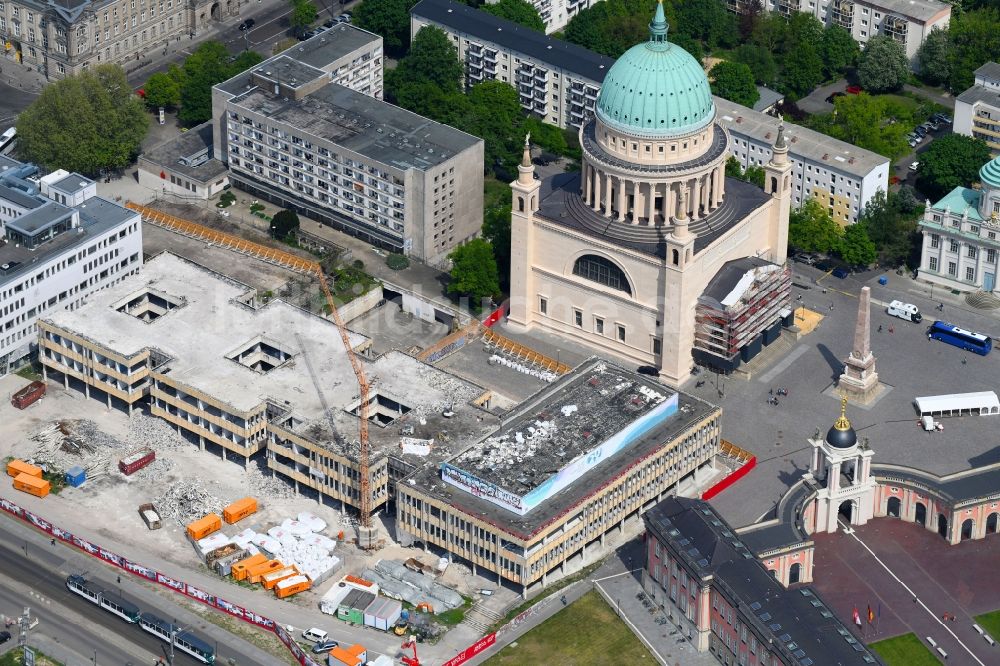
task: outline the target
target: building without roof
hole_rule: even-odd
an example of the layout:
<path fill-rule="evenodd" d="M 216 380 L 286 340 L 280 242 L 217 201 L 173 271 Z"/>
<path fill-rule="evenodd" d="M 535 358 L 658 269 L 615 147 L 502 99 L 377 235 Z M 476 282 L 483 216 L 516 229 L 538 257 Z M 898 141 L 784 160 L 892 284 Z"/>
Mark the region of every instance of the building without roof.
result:
<path fill-rule="evenodd" d="M 239 0 L 195 0 L 187 3 L 176 0 L 140 0 L 131 3 L 115 0 L 61 0 L 57 2 L 42 2 L 38 0 L 16 0 L 0 4 L 0 37 L 9 44 L 15 60 L 51 79 L 79 73 L 102 64 L 117 63 L 129 71 L 149 63 L 148 54 L 156 53 L 177 39 L 192 37 L 214 27 L 227 18 L 239 15 Z"/>
<path fill-rule="evenodd" d="M 348 354 L 358 355 L 373 386 L 370 397 L 371 484 L 375 509 L 390 499 L 391 484 L 423 465 L 432 465 L 457 452 L 464 441 L 477 439 L 497 425 L 489 411 L 489 392 L 396 351 L 371 359 L 369 338 L 349 332 L 351 350 L 346 350 L 333 322 L 275 299 L 262 306 L 252 288 L 166 252 L 151 259 L 140 275 L 91 297 L 76 310 L 51 314 L 40 325 L 41 359 L 46 376 L 56 377 L 113 407 L 131 410 L 135 404 L 148 402 L 151 413 L 168 421 L 184 436 L 202 448 L 245 463 L 258 453 L 266 456 L 267 466 L 302 490 L 334 504 L 359 506 L 357 415 L 359 407 L 357 385 Z"/>
<path fill-rule="evenodd" d="M 80 175 L 60 170 L 39 178 L 37 167 L 4 157 L 0 161 L 0 377 L 25 360 L 37 347 L 37 318 L 60 309 L 75 307 L 91 293 L 116 283 L 138 270 L 142 263 L 141 222 L 137 214 L 96 195 L 96 183 Z"/>
<path fill-rule="evenodd" d="M 722 664 L 756 664 L 760 666 L 845 666 L 883 663 L 877 654 L 866 647 L 831 611 L 815 591 L 807 586 L 787 590 L 757 559 L 740 538 L 706 501 L 671 497 L 651 509 L 643 516 L 648 532 L 643 585 L 656 601 L 664 605 L 668 615 L 699 651 L 712 653 Z"/>
<path fill-rule="evenodd" d="M 981 139 L 987 142 L 994 156 L 1000 156 L 1000 63 L 990 62 L 978 68 L 974 74 L 974 84 L 955 99 L 953 132 Z"/>
<path fill-rule="evenodd" d="M 522 108 L 557 126 L 581 128 L 593 115 L 600 89 L 615 60 L 583 48 L 545 35 L 452 0 L 421 0 L 411 11 L 411 32 L 414 36 L 423 25 L 435 25 L 448 33 L 464 64 L 467 86 L 490 79 L 507 82 L 518 90 Z M 821 202 L 838 222 L 845 224 L 856 222 L 865 205 L 878 190 L 888 191 L 889 159 L 801 126 L 785 123 L 794 184 L 793 204 L 797 207 L 810 196 Z M 773 91 L 762 90 L 762 109 L 754 110 L 714 96 L 718 123 L 728 130 L 729 149 L 743 169 L 768 163 L 780 120 L 766 113 L 777 101 Z"/>
<path fill-rule="evenodd" d="M 810 1 L 807 6 L 804 0 L 766 0 L 760 8 L 788 17 L 794 12 L 804 12 L 812 15 L 824 25 L 837 25 L 850 33 L 863 49 L 870 38 L 880 35 L 890 37 L 902 45 L 907 59 L 914 65 L 917 52 L 931 30 L 935 28 L 947 29 L 951 15 L 951 4 L 938 0 L 821 0 L 817 2 Z M 730 11 L 741 14 L 751 10 L 752 4 L 749 0 L 727 0 L 726 4 Z"/>
<path fill-rule="evenodd" d="M 1000 265 L 1000 160 L 998 156 L 982 167 L 979 173 L 981 189 L 957 187 L 936 203 L 927 205 L 919 226 L 923 237 L 921 259 L 918 274 L 919 278 L 954 290 L 996 292 L 998 288 L 997 277 Z"/>
<path fill-rule="evenodd" d="M 692 396 L 670 390 L 659 383 L 604 360 L 590 359 L 504 416 L 501 427 L 436 467 L 426 466 L 397 485 L 397 532 L 401 543 L 439 547 L 481 569 L 529 589 L 546 583 L 549 575 L 574 570 L 604 555 L 606 538 L 638 530 L 640 514 L 653 503 L 674 492 L 690 492 L 715 474 L 711 464 L 719 449 L 719 409 Z"/>
<path fill-rule="evenodd" d="M 433 265 L 445 265 L 451 249 L 479 234 L 482 222 L 483 140 L 455 129 L 432 121 L 335 82 L 334 73 L 316 57 L 307 57 L 295 47 L 213 88 L 213 130 L 216 156 L 229 166 L 231 183 L 251 193 L 393 252 L 407 254 Z M 337 27 L 310 41 L 337 36 Z"/>

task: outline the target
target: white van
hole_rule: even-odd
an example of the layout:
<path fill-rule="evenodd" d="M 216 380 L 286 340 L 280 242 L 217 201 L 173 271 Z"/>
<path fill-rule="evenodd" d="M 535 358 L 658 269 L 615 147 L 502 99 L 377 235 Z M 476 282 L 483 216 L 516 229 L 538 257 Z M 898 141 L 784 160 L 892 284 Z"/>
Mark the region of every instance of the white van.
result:
<path fill-rule="evenodd" d="M 325 631 L 318 628 L 311 628 L 302 632 L 302 634 L 305 639 L 315 642 L 325 641 L 328 637 L 328 632 Z"/>
<path fill-rule="evenodd" d="M 916 323 L 920 322 L 922 318 L 918 308 L 915 305 L 895 300 L 887 306 L 887 314 L 909 321 Z"/>

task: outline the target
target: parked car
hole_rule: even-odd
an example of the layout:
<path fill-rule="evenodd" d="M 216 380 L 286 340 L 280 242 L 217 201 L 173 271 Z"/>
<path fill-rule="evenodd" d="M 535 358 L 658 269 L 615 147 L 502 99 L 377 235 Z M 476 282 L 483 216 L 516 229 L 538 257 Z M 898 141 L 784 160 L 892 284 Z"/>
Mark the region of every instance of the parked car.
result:
<path fill-rule="evenodd" d="M 817 260 L 811 255 L 807 253 L 801 252 L 793 254 L 792 259 L 795 261 L 809 265 L 813 265 Z"/>
<path fill-rule="evenodd" d="M 328 631 L 313 627 L 302 632 L 303 638 L 315 642 L 320 642 L 328 640 Z"/>
<path fill-rule="evenodd" d="M 254 18 L 248 18 L 238 26 L 240 31 L 247 31 L 251 30 L 254 26 L 256 22 Z"/>
<path fill-rule="evenodd" d="M 914 161 L 909 165 L 908 169 L 912 172 L 916 172 L 919 168 L 919 161 Z"/>
<path fill-rule="evenodd" d="M 346 12 L 342 12 L 340 16 L 345 17 L 347 21 L 351 20 L 352 16 L 352 12 L 348 11 L 344 11 Z"/>
<path fill-rule="evenodd" d="M 846 93 L 854 95 L 860 94 L 864 90 L 859 86 L 854 85 L 846 87 Z"/>
<path fill-rule="evenodd" d="M 926 136 L 927 132 L 927 130 L 922 127 L 917 127 L 914 129 L 914 133 L 920 137 L 922 139 Z"/>
<path fill-rule="evenodd" d="M 333 27 L 339 22 L 335 19 L 332 18 L 324 22 L 323 26 L 328 29 Z"/>
<path fill-rule="evenodd" d="M 946 124 L 952 124 L 953 120 L 950 116 L 942 113 L 939 113 L 934 116 L 939 122 Z"/>
<path fill-rule="evenodd" d="M 655 377 L 659 377 L 659 372 L 657 368 L 653 366 L 649 365 L 644 365 L 637 368 L 637 373 L 645 375 Z"/>
<path fill-rule="evenodd" d="M 329 651 L 339 646 L 337 641 L 328 639 L 315 643 L 312 648 L 312 652 L 315 654 L 321 654 Z"/>
<path fill-rule="evenodd" d="M 832 271 L 832 275 L 840 279 L 845 279 L 851 273 L 848 269 L 844 267 L 837 267 Z"/>
<path fill-rule="evenodd" d="M 343 15 L 341 15 L 337 17 L 336 22 L 337 24 L 348 23 L 350 22 L 350 18 Z"/>
<path fill-rule="evenodd" d="M 827 261 L 823 260 L 824 261 L 819 261 L 814 264 L 815 268 L 819 270 L 825 272 L 830 271 L 835 267 Z"/>
<path fill-rule="evenodd" d="M 5 643 L 11 639 L 11 633 L 5 630 L 0 632 L 0 644 Z"/>

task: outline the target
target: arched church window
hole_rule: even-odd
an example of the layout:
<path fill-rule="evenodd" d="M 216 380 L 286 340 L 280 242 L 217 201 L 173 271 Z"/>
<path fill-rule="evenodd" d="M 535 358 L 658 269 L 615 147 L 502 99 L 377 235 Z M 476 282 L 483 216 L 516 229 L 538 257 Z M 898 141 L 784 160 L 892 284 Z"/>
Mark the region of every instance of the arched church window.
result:
<path fill-rule="evenodd" d="M 632 296 L 632 290 L 624 273 L 619 266 L 607 259 L 596 255 L 584 255 L 576 260 L 573 269 L 573 274 L 598 283 L 613 289 L 620 290 Z"/>

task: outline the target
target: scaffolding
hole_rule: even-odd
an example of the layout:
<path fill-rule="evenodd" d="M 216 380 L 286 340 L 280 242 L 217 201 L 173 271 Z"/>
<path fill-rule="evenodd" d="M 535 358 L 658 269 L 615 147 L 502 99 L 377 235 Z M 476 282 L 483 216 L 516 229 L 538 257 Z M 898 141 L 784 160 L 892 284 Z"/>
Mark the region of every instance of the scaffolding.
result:
<path fill-rule="evenodd" d="M 768 265 L 751 269 L 746 275 L 751 277 L 750 283 L 730 305 L 701 297 L 696 309 L 695 349 L 725 360 L 730 361 L 767 329 L 779 322 L 783 311 L 790 309 L 791 271 L 787 266 Z"/>

